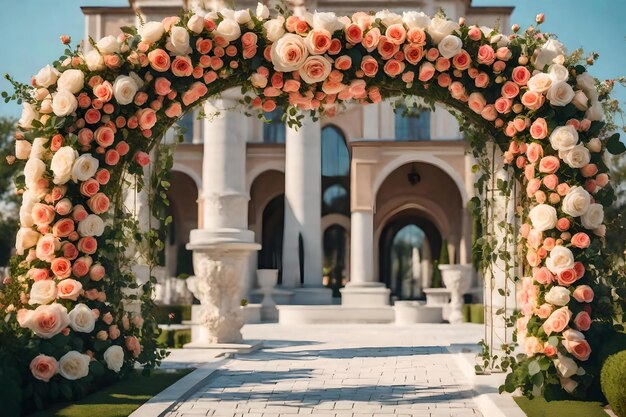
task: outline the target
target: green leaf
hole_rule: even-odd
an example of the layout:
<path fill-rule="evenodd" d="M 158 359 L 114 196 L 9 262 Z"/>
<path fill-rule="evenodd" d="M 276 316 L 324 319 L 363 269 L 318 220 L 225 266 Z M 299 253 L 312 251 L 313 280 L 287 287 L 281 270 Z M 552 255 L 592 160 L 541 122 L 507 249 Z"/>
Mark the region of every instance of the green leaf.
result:
<path fill-rule="evenodd" d="M 71 400 L 72 398 L 72 391 L 69 385 L 67 384 L 60 384 L 60 390 L 61 394 L 68 400 Z"/>
<path fill-rule="evenodd" d="M 614 155 L 618 155 L 624 153 L 626 150 L 626 145 L 620 141 L 620 136 L 617 132 L 607 139 L 606 143 L 606 147 L 608 152 Z"/>
<path fill-rule="evenodd" d="M 528 371 L 531 376 L 538 374 L 541 371 L 539 363 L 535 360 L 531 361 L 528 366 Z"/>

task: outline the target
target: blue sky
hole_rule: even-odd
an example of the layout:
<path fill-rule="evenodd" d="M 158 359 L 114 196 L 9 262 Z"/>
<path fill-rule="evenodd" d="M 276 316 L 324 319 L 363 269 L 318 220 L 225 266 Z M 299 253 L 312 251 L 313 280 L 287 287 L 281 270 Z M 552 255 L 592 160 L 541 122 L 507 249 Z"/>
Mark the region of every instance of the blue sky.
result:
<path fill-rule="evenodd" d="M 556 33 L 570 51 L 583 46 L 586 52 L 597 51 L 601 58 L 591 71 L 599 79 L 614 78 L 626 74 L 626 26 L 622 23 L 626 12 L 626 0 L 473 0 L 474 6 L 499 5 L 516 6 L 511 20 L 524 28 L 533 23 L 536 13 L 545 12 L 547 21 L 542 25 L 542 31 Z M 64 49 L 59 40 L 61 34 L 71 35 L 74 44 L 84 36 L 84 20 L 79 6 L 90 5 L 128 5 L 127 0 L 1 0 L 0 31 L 3 40 L 0 44 L 0 74 L 9 73 L 19 81 L 26 82 L 42 67 L 59 57 Z M 0 101 L 0 116 L 19 116 L 21 109 L 14 103 L 6 104 Z M 626 90 L 619 87 L 617 98 L 626 108 Z M 0 81 L 0 91 L 10 91 L 10 84 L 3 77 Z"/>

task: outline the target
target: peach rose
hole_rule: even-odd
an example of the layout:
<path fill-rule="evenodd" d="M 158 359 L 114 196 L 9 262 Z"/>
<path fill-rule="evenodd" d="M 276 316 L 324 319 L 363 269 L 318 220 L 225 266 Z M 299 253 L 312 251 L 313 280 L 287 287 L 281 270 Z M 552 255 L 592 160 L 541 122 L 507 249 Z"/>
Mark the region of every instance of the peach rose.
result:
<path fill-rule="evenodd" d="M 535 139 L 544 139 L 547 135 L 548 128 L 546 122 L 544 118 L 537 118 L 532 124 L 530 128 L 530 132 L 531 136 Z"/>
<path fill-rule="evenodd" d="M 539 307 L 536 311 L 537 316 L 543 319 L 545 319 L 549 317 L 553 310 L 553 306 L 551 304 L 545 303 L 540 306 Z"/>
<path fill-rule="evenodd" d="M 361 64 L 361 68 L 365 74 L 365 75 L 369 77 L 373 77 L 377 74 L 378 70 L 378 64 L 377 60 L 373 57 L 368 55 L 363 58 Z"/>
<path fill-rule="evenodd" d="M 95 264 L 93 265 L 92 265 L 89 272 L 89 276 L 92 281 L 97 281 L 95 282 L 102 280 L 105 274 L 105 268 L 100 264 Z"/>
<path fill-rule="evenodd" d="M 558 158 L 554 156 L 546 156 L 541 159 L 539 165 L 539 171 L 543 173 L 551 174 L 557 171 L 560 166 L 560 162 Z"/>
<path fill-rule="evenodd" d="M 59 238 L 68 237 L 75 229 L 75 225 L 74 221 L 70 218 L 64 218 L 57 221 L 54 225 L 52 229 L 52 233 L 55 237 Z"/>
<path fill-rule="evenodd" d="M 514 68 L 512 74 L 512 78 L 514 82 L 521 86 L 526 85 L 531 76 L 530 72 L 526 67 L 522 66 L 517 66 L 519 67 Z"/>
<path fill-rule="evenodd" d="M 113 96 L 113 87 L 109 81 L 105 81 L 100 84 L 96 85 L 93 89 L 94 95 L 99 99 L 104 102 L 110 101 Z"/>
<path fill-rule="evenodd" d="M 572 313 L 566 305 L 554 311 L 543 324 L 543 328 L 548 336 L 555 332 L 559 333 L 563 331 L 567 326 L 572 317 Z"/>
<path fill-rule="evenodd" d="M 120 335 L 120 331 L 118 326 L 116 325 L 111 325 L 109 328 L 108 332 L 110 340 L 116 340 Z"/>
<path fill-rule="evenodd" d="M 18 324 L 23 328 L 28 328 L 38 336 L 45 339 L 49 339 L 58 334 L 68 326 L 70 322 L 67 309 L 59 303 L 55 303 L 48 305 L 40 305 L 34 310 L 23 310 L 17 314 Z"/>
<path fill-rule="evenodd" d="M 493 48 L 489 45 L 486 45 L 486 44 L 479 47 L 477 58 L 479 63 L 486 65 L 492 65 L 495 60 L 495 52 Z"/>
<path fill-rule="evenodd" d="M 394 56 L 399 50 L 399 46 L 390 40 L 385 36 L 381 36 L 378 44 L 377 49 L 383 60 L 387 60 Z"/>
<path fill-rule="evenodd" d="M 59 279 L 61 279 L 69 277 L 71 273 L 71 264 L 69 260 L 63 257 L 58 257 L 53 259 L 51 263 L 51 269 L 54 275 Z"/>
<path fill-rule="evenodd" d="M 525 352 L 528 357 L 531 357 L 538 353 L 543 353 L 543 343 L 536 337 L 527 337 L 524 341 L 524 346 Z"/>
<path fill-rule="evenodd" d="M 351 44 L 355 45 L 359 43 L 363 40 L 363 31 L 359 25 L 355 24 L 351 24 L 345 29 L 346 39 Z"/>
<path fill-rule="evenodd" d="M 49 382 L 52 377 L 57 374 L 58 370 L 58 363 L 54 357 L 49 356 L 42 354 L 40 354 L 31 361 L 29 366 L 33 377 L 37 379 L 45 382 Z"/>
<path fill-rule="evenodd" d="M 527 146 L 526 155 L 529 161 L 533 163 L 537 162 L 543 155 L 543 147 L 539 144 L 535 142 L 534 142 Z"/>
<path fill-rule="evenodd" d="M 67 299 L 71 300 L 76 301 L 78 297 L 82 291 L 82 285 L 80 282 L 70 278 L 59 281 L 57 285 L 57 296 L 62 299 Z"/>
<path fill-rule="evenodd" d="M 550 174 L 545 176 L 542 180 L 544 186 L 550 190 L 553 190 L 557 187 L 558 183 L 558 177 L 554 174 Z"/>
<path fill-rule="evenodd" d="M 90 178 L 80 184 L 80 190 L 81 194 L 87 197 L 91 197 L 97 193 L 99 191 L 100 185 L 94 178 Z"/>
<path fill-rule="evenodd" d="M 367 32 L 364 36 L 362 42 L 361 42 L 363 46 L 368 52 L 372 52 L 378 46 L 381 35 L 381 31 L 377 28 L 373 28 Z"/>
<path fill-rule="evenodd" d="M 387 27 L 385 34 L 386 38 L 393 43 L 397 45 L 401 45 L 405 41 L 407 33 L 402 23 L 397 23 L 391 25 Z"/>
<path fill-rule="evenodd" d="M 533 276 L 534 280 L 541 284 L 546 285 L 552 283 L 554 279 L 554 275 L 545 267 L 540 267 L 542 268 L 534 268 L 533 271 Z"/>
<path fill-rule="evenodd" d="M 126 337 L 125 338 L 125 345 L 128 350 L 131 351 L 134 357 L 137 358 L 141 352 L 141 346 L 138 339 L 134 336 L 128 336 Z"/>
<path fill-rule="evenodd" d="M 577 272 L 572 268 L 570 269 L 565 269 L 559 272 L 557 278 L 558 284 L 564 286 L 568 286 L 572 284 L 579 279 Z"/>
<path fill-rule="evenodd" d="M 170 58 L 168 53 L 162 49 L 156 49 L 148 53 L 148 60 L 151 67 L 155 70 L 159 72 L 163 72 L 167 71 L 170 67 Z"/>
<path fill-rule="evenodd" d="M 336 59 L 334 64 L 337 69 L 342 70 L 348 70 L 352 65 L 352 60 L 350 56 L 346 55 L 342 55 Z"/>
<path fill-rule="evenodd" d="M 544 345 L 544 350 L 543 352 L 546 356 L 551 357 L 555 356 L 557 353 L 557 349 L 553 346 L 551 345 L 547 342 L 545 342 Z"/>
<path fill-rule="evenodd" d="M 305 39 L 305 44 L 310 54 L 322 55 L 327 52 L 330 47 L 331 41 L 331 34 L 326 30 L 311 30 Z"/>
<path fill-rule="evenodd" d="M 41 227 L 49 225 L 53 221 L 55 216 L 55 212 L 54 207 L 46 204 L 40 203 L 35 203 L 32 209 L 32 214 L 33 222 L 36 226 Z"/>
<path fill-rule="evenodd" d="M 590 243 L 590 239 L 588 235 L 587 234 L 583 232 L 578 232 L 580 233 L 577 233 L 572 236 L 571 241 L 572 245 L 578 248 L 583 249 L 589 247 Z"/>
<path fill-rule="evenodd" d="M 177 56 L 174 60 L 171 65 L 171 70 L 174 75 L 178 77 L 186 77 L 191 75 L 193 71 L 193 66 L 190 58 L 185 56 Z"/>
<path fill-rule="evenodd" d="M 574 290 L 572 295 L 574 299 L 581 303 L 590 303 L 593 301 L 594 295 L 593 289 L 587 285 L 579 285 Z"/>
<path fill-rule="evenodd" d="M 521 101 L 524 106 L 531 110 L 537 110 L 543 105 L 545 101 L 545 97 L 539 92 L 528 91 L 523 94 Z"/>
<path fill-rule="evenodd" d="M 426 62 L 420 65 L 418 79 L 423 82 L 430 80 L 433 76 L 435 72 L 435 67 L 430 62 Z"/>
<path fill-rule="evenodd" d="M 47 262 L 51 262 L 55 257 L 55 253 L 60 247 L 59 239 L 52 234 L 46 234 L 37 241 L 36 248 L 36 254 L 37 258 L 43 261 Z"/>
<path fill-rule="evenodd" d="M 461 50 L 460 52 L 453 57 L 452 62 L 453 66 L 457 69 L 461 71 L 468 69 L 471 63 L 471 58 L 468 52 L 464 50 Z"/>
<path fill-rule="evenodd" d="M 568 330 L 563 334 L 564 338 L 562 343 L 566 350 L 576 358 L 579 360 L 584 361 L 588 360 L 591 353 L 591 349 L 583 334 L 578 331 L 572 330 Z"/>
<path fill-rule="evenodd" d="M 155 125 L 157 120 L 156 113 L 153 109 L 147 108 L 143 109 L 140 109 L 137 113 L 138 122 L 141 129 L 151 129 Z"/>
<path fill-rule="evenodd" d="M 110 202 L 108 197 L 103 193 L 97 193 L 89 199 L 87 203 L 92 212 L 96 214 L 100 214 L 104 213 L 108 211 Z"/>
<path fill-rule="evenodd" d="M 475 84 L 476 87 L 480 88 L 484 88 L 488 86 L 490 79 L 487 73 L 483 72 L 479 72 L 475 78 L 474 80 Z"/>
<path fill-rule="evenodd" d="M 391 77 L 394 77 L 400 74 L 404 69 L 405 64 L 402 62 L 398 61 L 394 59 L 391 59 L 385 63 L 384 68 L 383 68 L 385 73 Z"/>
<path fill-rule="evenodd" d="M 505 82 L 501 89 L 501 93 L 503 97 L 510 99 L 514 99 L 519 93 L 519 86 L 515 83 L 510 81 L 506 81 L 508 82 Z"/>
<path fill-rule="evenodd" d="M 110 127 L 106 126 L 100 126 L 94 133 L 94 137 L 97 143 L 101 146 L 105 148 L 110 146 L 114 143 L 115 134 L 114 130 Z"/>

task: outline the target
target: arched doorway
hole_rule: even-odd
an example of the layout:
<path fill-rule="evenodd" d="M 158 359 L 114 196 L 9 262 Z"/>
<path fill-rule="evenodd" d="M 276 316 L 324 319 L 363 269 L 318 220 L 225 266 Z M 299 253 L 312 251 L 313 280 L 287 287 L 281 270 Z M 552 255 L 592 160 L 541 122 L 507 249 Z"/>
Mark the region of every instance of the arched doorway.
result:
<path fill-rule="evenodd" d="M 346 255 L 348 251 L 348 231 L 342 226 L 337 224 L 333 224 L 324 231 L 323 238 L 323 257 L 324 285 L 333 290 L 333 297 L 340 297 L 339 291 L 345 284 L 347 280 L 346 265 Z"/>
<path fill-rule="evenodd" d="M 284 194 L 281 194 L 270 201 L 263 210 L 262 223 L 262 235 L 261 237 L 262 247 L 258 254 L 258 260 L 257 265 L 258 269 L 279 269 L 278 284 L 282 284 L 282 256 L 283 240 L 284 218 Z"/>
<path fill-rule="evenodd" d="M 422 289 L 427 286 L 432 272 L 431 265 L 433 259 L 437 259 L 441 250 L 442 238 L 440 231 L 433 223 L 416 210 L 409 209 L 400 213 L 388 222 L 381 234 L 379 242 L 379 278 L 391 291 L 392 298 L 401 299 L 411 299 L 422 298 Z"/>

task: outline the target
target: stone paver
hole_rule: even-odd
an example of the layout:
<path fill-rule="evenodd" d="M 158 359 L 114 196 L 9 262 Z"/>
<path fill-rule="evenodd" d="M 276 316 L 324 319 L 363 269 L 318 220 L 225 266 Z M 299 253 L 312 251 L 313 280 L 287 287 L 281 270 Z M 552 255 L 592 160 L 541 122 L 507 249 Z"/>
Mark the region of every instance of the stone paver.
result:
<path fill-rule="evenodd" d="M 273 325 L 257 325 L 244 327 L 244 337 L 267 340 L 265 349 L 227 361 L 185 400 L 176 404 L 166 416 L 171 417 L 291 417 L 308 416 L 349 417 L 394 417 L 405 416 L 438 417 L 481 416 L 474 401 L 471 386 L 457 367 L 446 347 L 447 343 L 474 343 L 481 329 L 477 326 L 426 325 L 405 327 L 385 326 L 310 326 L 295 328 Z"/>

